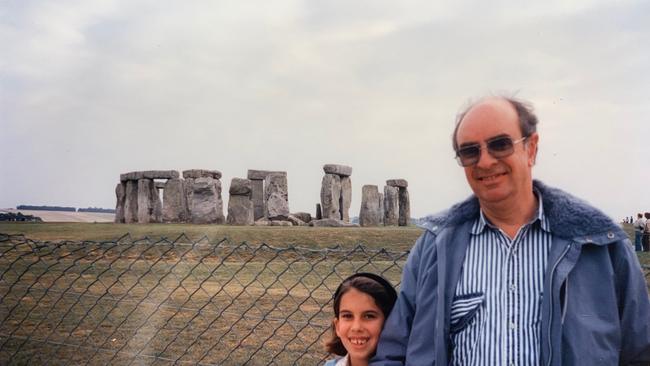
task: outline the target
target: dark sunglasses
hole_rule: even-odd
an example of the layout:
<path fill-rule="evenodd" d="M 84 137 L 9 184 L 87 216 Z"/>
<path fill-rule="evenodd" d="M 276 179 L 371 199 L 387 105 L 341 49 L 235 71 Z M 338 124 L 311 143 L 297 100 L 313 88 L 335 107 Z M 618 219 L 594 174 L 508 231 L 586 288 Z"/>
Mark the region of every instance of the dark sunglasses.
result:
<path fill-rule="evenodd" d="M 528 136 L 523 137 L 517 140 L 514 140 L 507 136 L 497 136 L 486 141 L 487 150 L 490 155 L 496 159 L 502 159 L 514 153 L 514 145 L 518 143 L 526 140 Z M 459 164 L 464 167 L 470 166 L 476 164 L 480 159 L 482 147 L 478 143 L 476 144 L 466 145 L 456 150 L 456 158 Z"/>

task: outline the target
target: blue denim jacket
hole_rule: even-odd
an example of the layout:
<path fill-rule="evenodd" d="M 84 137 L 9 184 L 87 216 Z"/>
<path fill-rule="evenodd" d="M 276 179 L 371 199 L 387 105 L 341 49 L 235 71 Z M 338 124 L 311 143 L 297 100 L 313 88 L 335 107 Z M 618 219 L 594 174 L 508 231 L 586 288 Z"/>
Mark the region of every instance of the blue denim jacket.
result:
<path fill-rule="evenodd" d="M 650 365 L 650 300 L 644 276 L 628 237 L 622 229 L 604 214 L 586 203 L 562 191 L 535 181 L 534 186 L 541 193 L 544 209 L 553 237 L 546 273 L 542 299 L 541 342 L 542 365 Z M 448 365 L 450 350 L 450 315 L 451 303 L 466 251 L 472 222 L 479 214 L 478 200 L 473 196 L 439 215 L 429 217 L 425 225 L 425 231 L 413 247 L 403 271 L 400 293 L 396 305 L 387 320 L 371 365 Z"/>

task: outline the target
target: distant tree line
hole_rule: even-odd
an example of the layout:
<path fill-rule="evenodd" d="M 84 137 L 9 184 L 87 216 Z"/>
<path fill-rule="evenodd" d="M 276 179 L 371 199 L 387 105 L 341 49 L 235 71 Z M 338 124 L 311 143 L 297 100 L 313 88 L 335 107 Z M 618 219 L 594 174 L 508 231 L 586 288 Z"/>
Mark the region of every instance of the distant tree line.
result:
<path fill-rule="evenodd" d="M 51 206 L 46 206 L 24 205 L 20 205 L 16 207 L 16 209 L 21 210 L 32 210 L 53 211 L 60 211 L 75 212 L 77 208 L 73 207 Z"/>
<path fill-rule="evenodd" d="M 95 208 L 97 207 L 80 208 L 78 209 L 74 207 L 54 206 L 48 206 L 42 205 L 44 206 L 30 205 L 20 205 L 15 208 L 18 210 L 30 210 L 53 211 L 78 212 L 84 212 L 107 213 L 115 213 L 115 209 Z"/>
<path fill-rule="evenodd" d="M 98 208 L 94 207 L 90 207 L 86 208 L 79 208 L 78 207 L 77 212 L 86 212 L 105 213 L 115 213 L 115 209 Z"/>

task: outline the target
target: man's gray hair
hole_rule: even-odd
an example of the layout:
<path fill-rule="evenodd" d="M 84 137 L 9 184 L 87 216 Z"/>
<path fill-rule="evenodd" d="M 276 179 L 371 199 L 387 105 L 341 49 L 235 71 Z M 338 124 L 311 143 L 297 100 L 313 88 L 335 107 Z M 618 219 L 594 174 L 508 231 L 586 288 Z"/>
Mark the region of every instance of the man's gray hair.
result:
<path fill-rule="evenodd" d="M 522 135 L 522 137 L 527 137 L 536 132 L 537 128 L 538 119 L 534 112 L 533 105 L 529 102 L 512 97 L 498 96 L 498 97 L 510 103 L 515 109 L 518 116 L 519 124 Z M 482 98 L 477 101 L 470 103 L 457 115 L 454 132 L 453 131 L 452 140 L 454 151 L 458 150 L 458 146 L 456 138 L 460 123 L 468 112 L 477 104 L 486 98 Z"/>

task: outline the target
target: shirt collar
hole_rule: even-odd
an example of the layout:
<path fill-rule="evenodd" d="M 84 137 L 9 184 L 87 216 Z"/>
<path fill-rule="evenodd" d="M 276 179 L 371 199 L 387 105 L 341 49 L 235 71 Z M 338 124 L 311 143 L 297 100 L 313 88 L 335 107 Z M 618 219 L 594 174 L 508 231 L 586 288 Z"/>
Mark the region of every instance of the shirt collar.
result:
<path fill-rule="evenodd" d="M 539 227 L 545 231 L 550 233 L 550 227 L 547 219 L 544 213 L 542 195 L 538 190 L 534 188 L 534 194 L 537 196 L 539 204 L 538 203 L 537 214 L 531 220 L 527 225 L 532 225 L 537 222 L 539 222 Z M 485 216 L 481 208 L 479 211 L 479 218 L 472 227 L 471 234 L 478 235 L 482 233 L 486 226 L 495 229 L 499 229 L 490 222 Z"/>

